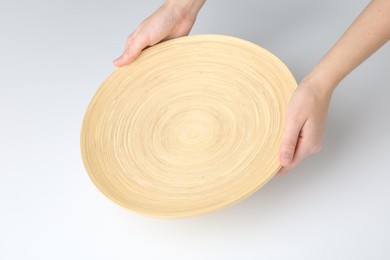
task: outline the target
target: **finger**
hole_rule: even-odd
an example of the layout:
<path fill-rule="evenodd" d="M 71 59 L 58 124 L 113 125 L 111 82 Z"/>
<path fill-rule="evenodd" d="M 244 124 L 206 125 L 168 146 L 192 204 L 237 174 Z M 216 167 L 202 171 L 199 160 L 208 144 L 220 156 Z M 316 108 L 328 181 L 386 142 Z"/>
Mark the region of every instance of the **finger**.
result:
<path fill-rule="evenodd" d="M 281 176 L 285 174 L 285 173 L 289 170 L 285 168 L 287 167 L 282 166 L 284 167 L 281 167 L 277 173 L 276 172 L 275 176 Z"/>
<path fill-rule="evenodd" d="M 133 34 L 131 35 L 130 35 L 127 41 L 126 46 L 122 55 L 113 61 L 114 65 L 118 67 L 121 67 L 129 64 L 135 60 L 139 55 L 144 48 L 148 46 L 148 39 L 144 34 L 138 35 Z"/>
<path fill-rule="evenodd" d="M 282 175 L 289 171 L 295 167 L 304 159 L 308 156 L 315 153 L 319 152 L 321 149 L 321 143 L 322 137 L 320 129 L 317 124 L 310 120 L 308 120 L 305 124 L 300 133 L 296 147 L 293 159 L 291 163 L 281 168 L 277 175 Z"/>
<path fill-rule="evenodd" d="M 282 138 L 282 139 L 279 152 L 279 158 L 281 165 L 286 167 L 287 166 L 291 163 L 294 157 L 295 152 L 298 141 L 299 135 L 304 124 L 305 123 L 297 120 L 296 122 L 296 117 L 290 117 L 293 119 L 286 119 L 285 128 Z"/>
<path fill-rule="evenodd" d="M 279 168 L 281 169 L 276 173 L 276 176 L 281 176 L 288 172 L 289 170 L 289 169 L 283 166 L 284 167 Z"/>
<path fill-rule="evenodd" d="M 308 139 L 303 137 L 299 137 L 295 151 L 294 156 L 291 162 L 287 165 L 282 167 L 277 174 L 279 176 L 284 174 L 291 170 L 305 158 L 312 153 L 311 150 L 311 143 Z"/>

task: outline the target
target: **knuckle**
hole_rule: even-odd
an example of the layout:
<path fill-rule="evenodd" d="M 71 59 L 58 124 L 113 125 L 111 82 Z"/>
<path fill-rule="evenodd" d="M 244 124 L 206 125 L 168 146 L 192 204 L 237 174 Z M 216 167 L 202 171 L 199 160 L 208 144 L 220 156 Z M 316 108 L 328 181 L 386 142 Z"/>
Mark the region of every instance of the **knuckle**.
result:
<path fill-rule="evenodd" d="M 131 36 L 131 41 L 141 43 L 139 44 L 144 45 L 151 41 L 152 35 L 148 30 L 141 26 L 139 26 L 133 34 L 128 37 L 130 38 Z"/>
<path fill-rule="evenodd" d="M 135 32 L 131 33 L 127 38 L 127 41 L 130 41 L 134 39 Z"/>
<path fill-rule="evenodd" d="M 126 47 L 124 51 L 124 55 L 128 57 L 132 57 L 133 55 L 131 49 L 130 51 L 130 47 Z"/>
<path fill-rule="evenodd" d="M 137 32 L 136 31 L 132 33 L 127 37 L 127 42 L 128 44 L 132 42 L 133 42 L 136 37 Z"/>

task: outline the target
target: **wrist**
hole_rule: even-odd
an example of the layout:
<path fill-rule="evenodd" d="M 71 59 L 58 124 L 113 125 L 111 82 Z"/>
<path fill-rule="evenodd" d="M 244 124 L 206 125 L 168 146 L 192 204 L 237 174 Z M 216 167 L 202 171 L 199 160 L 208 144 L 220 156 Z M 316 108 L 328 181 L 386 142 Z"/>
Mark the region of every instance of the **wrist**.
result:
<path fill-rule="evenodd" d="M 198 13 L 205 2 L 207 0 L 166 0 L 164 4 L 167 8 L 171 9 L 174 13 L 180 17 L 184 17 L 188 18 L 193 19 L 195 20 Z"/>
<path fill-rule="evenodd" d="M 304 87 L 308 89 L 319 98 L 324 99 L 330 99 L 332 95 L 334 90 L 337 86 L 339 82 L 335 79 L 334 79 L 324 71 L 314 69 L 314 70 L 304 77 L 302 81 L 300 83 L 300 87 Z"/>

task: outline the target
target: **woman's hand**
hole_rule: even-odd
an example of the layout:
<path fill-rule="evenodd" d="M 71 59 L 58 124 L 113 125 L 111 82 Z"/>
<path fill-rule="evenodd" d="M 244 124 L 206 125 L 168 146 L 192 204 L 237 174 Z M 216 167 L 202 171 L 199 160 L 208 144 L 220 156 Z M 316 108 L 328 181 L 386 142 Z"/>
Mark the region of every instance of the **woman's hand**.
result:
<path fill-rule="evenodd" d="M 306 77 L 300 84 L 293 95 L 288 106 L 286 115 L 284 132 L 281 143 L 279 155 L 281 165 L 283 166 L 278 173 L 280 175 L 285 173 L 297 165 L 303 159 L 309 155 L 320 151 L 322 146 L 322 141 L 327 115 L 329 105 L 332 93 L 333 92 L 328 90 L 333 88 L 324 86 L 322 82 L 318 80 L 313 80 Z"/>
<path fill-rule="evenodd" d="M 390 40 L 390 0 L 372 0 L 338 41 L 313 69 L 310 73 L 301 83 L 294 94 L 287 109 L 284 134 L 282 138 L 279 155 L 282 168 L 278 174 L 283 174 L 295 166 L 305 157 L 320 150 L 322 143 L 322 138 L 325 126 L 328 108 L 332 93 L 335 88 L 343 78 L 384 44 Z"/>
<path fill-rule="evenodd" d="M 114 65 L 120 67 L 129 64 L 136 59 L 142 50 L 147 47 L 155 44 L 161 41 L 183 36 L 188 35 L 195 22 L 197 14 L 206 0 L 170 0 L 172 1 L 167 1 L 150 16 L 140 24 L 137 28 L 128 38 L 126 42 L 124 51 L 122 55 L 113 61 Z"/>

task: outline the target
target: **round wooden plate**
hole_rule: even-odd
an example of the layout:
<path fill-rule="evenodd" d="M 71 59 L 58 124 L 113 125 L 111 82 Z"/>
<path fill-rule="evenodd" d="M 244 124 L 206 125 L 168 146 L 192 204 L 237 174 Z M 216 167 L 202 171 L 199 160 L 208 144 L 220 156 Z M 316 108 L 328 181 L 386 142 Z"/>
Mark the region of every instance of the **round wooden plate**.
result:
<path fill-rule="evenodd" d="M 101 192 L 115 202 L 135 212 L 160 217 L 186 217 L 208 212 L 228 206 L 250 195 L 271 179 L 280 168 L 278 152 L 287 104 L 297 84 L 289 69 L 272 53 L 248 41 L 224 35 L 196 35 L 166 41 L 144 50 L 132 64 L 115 70 L 100 87 L 89 105 L 84 118 L 81 134 L 81 149 L 84 165 L 91 179 Z"/>

